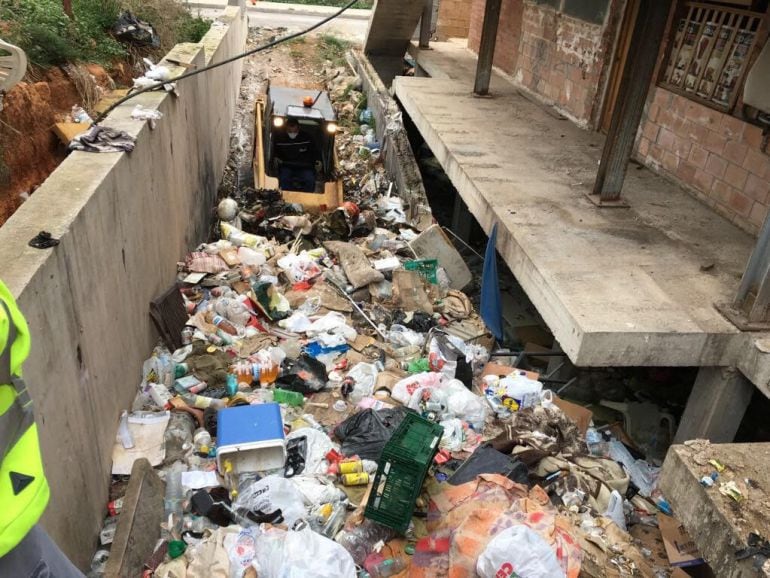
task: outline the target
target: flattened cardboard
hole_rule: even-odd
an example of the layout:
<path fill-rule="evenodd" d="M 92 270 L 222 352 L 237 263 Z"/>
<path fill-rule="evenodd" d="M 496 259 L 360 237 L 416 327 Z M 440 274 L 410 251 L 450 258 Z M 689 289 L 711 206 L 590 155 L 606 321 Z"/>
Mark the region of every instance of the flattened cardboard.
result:
<path fill-rule="evenodd" d="M 699 553 L 694 541 L 690 538 L 682 524 L 675 518 L 662 514 L 658 514 L 658 522 L 661 533 L 669 560 L 672 566 L 681 568 L 699 565 L 705 562 Z"/>

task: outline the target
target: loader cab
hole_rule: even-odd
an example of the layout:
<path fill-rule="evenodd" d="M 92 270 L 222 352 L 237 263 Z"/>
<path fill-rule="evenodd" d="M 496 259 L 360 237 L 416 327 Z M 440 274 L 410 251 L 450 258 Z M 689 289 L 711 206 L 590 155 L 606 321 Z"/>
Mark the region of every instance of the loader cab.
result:
<path fill-rule="evenodd" d="M 328 94 L 324 91 L 277 87 L 270 87 L 265 95 L 257 99 L 254 164 L 256 187 L 264 189 L 280 189 L 285 201 L 302 204 L 310 212 L 336 208 L 342 201 L 342 183 L 338 176 L 335 139 L 338 128 L 337 117 Z M 281 187 L 279 154 L 276 149 L 286 142 L 286 128 L 291 119 L 299 123 L 300 131 L 311 139 L 320 162 L 318 168 L 311 163 L 302 169 L 305 174 L 312 170 L 309 186 L 304 186 L 302 190 L 292 190 L 291 186 Z"/>

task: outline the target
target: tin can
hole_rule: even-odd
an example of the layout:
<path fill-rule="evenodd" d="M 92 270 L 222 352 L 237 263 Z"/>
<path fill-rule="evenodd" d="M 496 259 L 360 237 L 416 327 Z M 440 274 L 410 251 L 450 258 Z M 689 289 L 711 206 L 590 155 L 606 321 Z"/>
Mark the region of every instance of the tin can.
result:
<path fill-rule="evenodd" d="M 362 460 L 349 460 L 347 461 L 343 461 L 339 463 L 339 473 L 343 475 L 360 473 L 364 472 Z"/>
<path fill-rule="evenodd" d="M 369 474 L 365 473 L 351 473 L 349 474 L 342 475 L 342 481 L 345 486 L 350 486 L 367 485 L 369 482 Z"/>
<path fill-rule="evenodd" d="M 121 511 L 123 507 L 124 499 L 120 498 L 109 502 L 107 506 L 108 512 L 110 516 L 117 516 Z"/>

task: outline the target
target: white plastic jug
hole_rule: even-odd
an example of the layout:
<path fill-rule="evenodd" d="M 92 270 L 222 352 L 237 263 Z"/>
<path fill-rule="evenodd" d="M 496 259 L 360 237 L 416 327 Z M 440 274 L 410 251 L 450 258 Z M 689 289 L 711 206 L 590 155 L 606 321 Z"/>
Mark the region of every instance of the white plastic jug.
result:
<path fill-rule="evenodd" d="M 516 411 L 535 406 L 539 403 L 543 386 L 541 382 L 530 379 L 525 375 L 515 373 L 503 378 L 500 382 L 499 387 L 504 390 L 504 395 L 514 401 L 509 404 L 512 411 Z"/>

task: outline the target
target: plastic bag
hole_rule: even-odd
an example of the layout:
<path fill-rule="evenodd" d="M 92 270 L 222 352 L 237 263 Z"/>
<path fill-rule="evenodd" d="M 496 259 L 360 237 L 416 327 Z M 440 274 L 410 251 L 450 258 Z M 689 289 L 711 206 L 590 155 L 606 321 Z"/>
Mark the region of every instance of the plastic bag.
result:
<path fill-rule="evenodd" d="M 318 392 L 324 389 L 328 381 L 328 377 L 326 367 L 323 363 L 304 353 L 289 368 L 282 373 L 277 382 L 281 388 L 301 393 L 307 395 Z"/>
<path fill-rule="evenodd" d="M 352 456 L 357 455 L 363 459 L 379 460 L 384 447 L 409 410 L 405 408 L 395 408 L 376 411 L 370 409 L 362 411 L 350 417 L 337 426 L 334 431 L 334 436 L 342 442 L 341 450 L 344 456 Z"/>
<path fill-rule="evenodd" d="M 432 370 L 443 373 L 448 379 L 454 379 L 458 366 L 458 358 L 465 358 L 466 347 L 464 342 L 457 337 L 438 333 L 431 340 L 429 344 L 429 359 Z"/>
<path fill-rule="evenodd" d="M 462 449 L 464 438 L 464 431 L 462 421 L 455 418 L 453 418 L 439 422 L 444 431 L 439 446 L 439 447 L 450 452 L 458 452 Z"/>
<path fill-rule="evenodd" d="M 306 506 L 314 506 L 331 502 L 336 502 L 345 499 L 345 493 L 334 485 L 334 484 L 328 477 L 324 476 L 299 475 L 291 478 L 291 481 L 304 497 Z"/>
<path fill-rule="evenodd" d="M 350 554 L 353 558 L 356 564 L 363 566 L 366 559 L 374 550 L 376 545 L 380 542 L 387 543 L 397 534 L 392 529 L 376 523 L 368 519 L 364 518 L 362 522 L 358 525 L 353 525 L 341 531 L 336 537 L 336 541 L 344 547 Z"/>
<path fill-rule="evenodd" d="M 444 386 L 448 394 L 447 407 L 447 413 L 446 415 L 459 418 L 469 423 L 475 430 L 480 432 L 483 428 L 487 416 L 488 406 L 484 398 L 475 394 L 470 391 L 458 380 L 452 380 Z"/>
<path fill-rule="evenodd" d="M 289 317 L 280 321 L 279 326 L 294 333 L 303 333 L 310 329 L 312 323 L 306 315 L 298 311 L 296 311 Z"/>
<path fill-rule="evenodd" d="M 242 490 L 233 504 L 234 509 L 270 514 L 277 510 L 281 510 L 284 521 L 290 528 L 296 521 L 303 518 L 306 513 L 303 496 L 291 481 L 277 475 L 271 475 L 260 480 Z"/>
<path fill-rule="evenodd" d="M 268 243 L 267 238 L 245 232 L 225 222 L 220 223 L 221 238 L 231 242 L 234 246 L 241 247 L 245 247 L 256 250 L 260 249 Z"/>
<path fill-rule="evenodd" d="M 425 342 L 425 336 L 402 325 L 394 324 L 388 333 L 388 341 L 398 347 L 403 347 L 411 345 L 422 347 Z"/>
<path fill-rule="evenodd" d="M 566 574 L 562 569 L 552 548 L 545 540 L 527 526 L 517 525 L 504 530 L 495 536 L 478 559 L 476 568 L 479 578 L 497 578 L 501 576 L 520 576 L 524 578 L 566 578 Z"/>
<path fill-rule="evenodd" d="M 330 312 L 312 323 L 306 332 L 308 336 L 319 342 L 326 347 L 331 347 L 346 344 L 348 340 L 353 341 L 357 336 L 357 332 L 351 327 L 347 325 L 345 316 L 338 312 Z"/>
<path fill-rule="evenodd" d="M 310 576 L 317 578 L 356 578 L 355 564 L 350 554 L 339 544 L 307 528 L 296 532 L 292 531 L 286 532 L 274 528 L 260 535 L 257 541 L 257 570 L 260 578 L 306 578 Z"/>
<path fill-rule="evenodd" d="M 124 11 L 119 14 L 118 18 L 113 26 L 113 33 L 118 40 L 125 43 L 129 43 L 138 46 L 150 46 L 156 48 L 160 47 L 160 38 L 151 24 L 137 18 L 129 11 Z"/>
<path fill-rule="evenodd" d="M 277 265 L 284 271 L 289 279 L 293 283 L 297 283 L 311 280 L 323 273 L 321 267 L 316 263 L 314 258 L 305 251 L 298 255 L 291 253 L 282 257 L 277 261 Z"/>
<path fill-rule="evenodd" d="M 228 547 L 228 556 L 230 563 L 230 567 L 229 578 L 242 578 L 246 570 L 251 567 L 256 555 L 256 546 L 258 537 L 261 531 L 256 527 L 242 528 L 232 544 L 229 536 L 225 541 L 225 545 Z"/>
<path fill-rule="evenodd" d="M 333 449 L 338 450 L 339 448 L 326 434 L 313 428 L 304 427 L 295 430 L 287 435 L 287 441 L 302 436 L 306 437 L 307 443 L 303 474 L 325 474 L 328 468 L 328 463 L 325 457 L 327 453 Z"/>
<path fill-rule="evenodd" d="M 372 396 L 379 371 L 375 365 L 369 363 L 361 362 L 353 367 L 346 377 L 354 381 L 354 387 L 351 393 L 351 402 L 357 404 L 365 397 Z"/>
<path fill-rule="evenodd" d="M 265 255 L 248 247 L 242 246 L 238 248 L 238 257 L 243 265 L 254 267 L 259 267 L 265 264 L 266 260 L 267 260 Z"/>
<path fill-rule="evenodd" d="M 439 373 L 425 372 L 409 376 L 396 383 L 393 387 L 391 397 L 395 400 L 405 405 L 408 405 L 414 393 L 418 388 L 425 387 L 437 387 L 442 381 L 444 376 Z"/>

